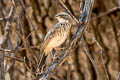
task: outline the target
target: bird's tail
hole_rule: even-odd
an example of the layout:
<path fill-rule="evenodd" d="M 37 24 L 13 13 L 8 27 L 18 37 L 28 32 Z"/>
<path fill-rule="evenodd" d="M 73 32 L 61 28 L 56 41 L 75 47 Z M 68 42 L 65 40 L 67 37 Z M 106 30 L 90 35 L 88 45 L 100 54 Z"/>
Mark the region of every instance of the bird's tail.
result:
<path fill-rule="evenodd" d="M 37 68 L 37 72 L 42 72 L 45 66 L 47 55 L 44 53 L 43 52 L 39 60 Z"/>

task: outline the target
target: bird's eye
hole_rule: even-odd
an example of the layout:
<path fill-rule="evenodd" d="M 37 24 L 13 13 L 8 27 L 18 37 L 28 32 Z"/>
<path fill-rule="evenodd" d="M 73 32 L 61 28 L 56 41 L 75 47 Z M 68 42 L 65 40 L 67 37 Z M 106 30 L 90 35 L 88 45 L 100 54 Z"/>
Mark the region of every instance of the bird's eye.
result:
<path fill-rule="evenodd" d="M 65 15 L 61 15 L 61 18 L 65 18 L 66 16 Z"/>

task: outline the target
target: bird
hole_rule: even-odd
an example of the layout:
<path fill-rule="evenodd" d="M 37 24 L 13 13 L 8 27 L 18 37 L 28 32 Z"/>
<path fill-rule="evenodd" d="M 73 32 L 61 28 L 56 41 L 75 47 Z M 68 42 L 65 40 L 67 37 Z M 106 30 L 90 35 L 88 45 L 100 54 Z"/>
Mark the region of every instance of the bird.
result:
<path fill-rule="evenodd" d="M 47 56 L 52 50 L 61 45 L 65 42 L 68 37 L 70 33 L 71 26 L 72 18 L 68 13 L 64 12 L 61 12 L 57 14 L 56 13 L 55 17 L 58 21 L 59 22 L 55 24 L 48 32 L 44 38 L 43 42 L 41 46 L 41 51 L 42 55 L 39 65 L 40 66 L 44 63 L 45 63 L 46 58 Z"/>

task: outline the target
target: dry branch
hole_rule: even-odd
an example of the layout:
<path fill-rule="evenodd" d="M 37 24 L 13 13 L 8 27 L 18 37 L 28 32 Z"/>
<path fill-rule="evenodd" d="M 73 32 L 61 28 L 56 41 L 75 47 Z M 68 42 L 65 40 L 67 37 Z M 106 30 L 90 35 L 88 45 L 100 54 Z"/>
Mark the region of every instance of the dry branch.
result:
<path fill-rule="evenodd" d="M 3 48 L 4 49 L 9 37 L 9 33 L 10 27 L 9 28 L 10 24 L 10 19 L 12 16 L 12 15 L 14 8 L 15 7 L 11 6 L 10 11 L 6 19 L 7 19 L 7 20 L 4 30 L 5 30 L 4 37 L 2 41 L 1 48 Z M 0 80 L 4 80 L 5 78 L 5 74 L 4 71 L 5 73 L 4 68 L 4 51 L 0 51 Z"/>

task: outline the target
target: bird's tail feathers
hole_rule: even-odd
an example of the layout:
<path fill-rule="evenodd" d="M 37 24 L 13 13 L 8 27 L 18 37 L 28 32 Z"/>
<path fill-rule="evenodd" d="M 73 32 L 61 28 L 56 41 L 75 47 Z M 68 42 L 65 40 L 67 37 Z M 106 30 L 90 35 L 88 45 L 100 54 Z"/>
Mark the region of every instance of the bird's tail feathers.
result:
<path fill-rule="evenodd" d="M 37 68 L 37 73 L 38 71 L 42 72 L 44 67 L 45 67 L 45 66 L 47 55 L 44 53 L 43 52 L 39 60 Z"/>

